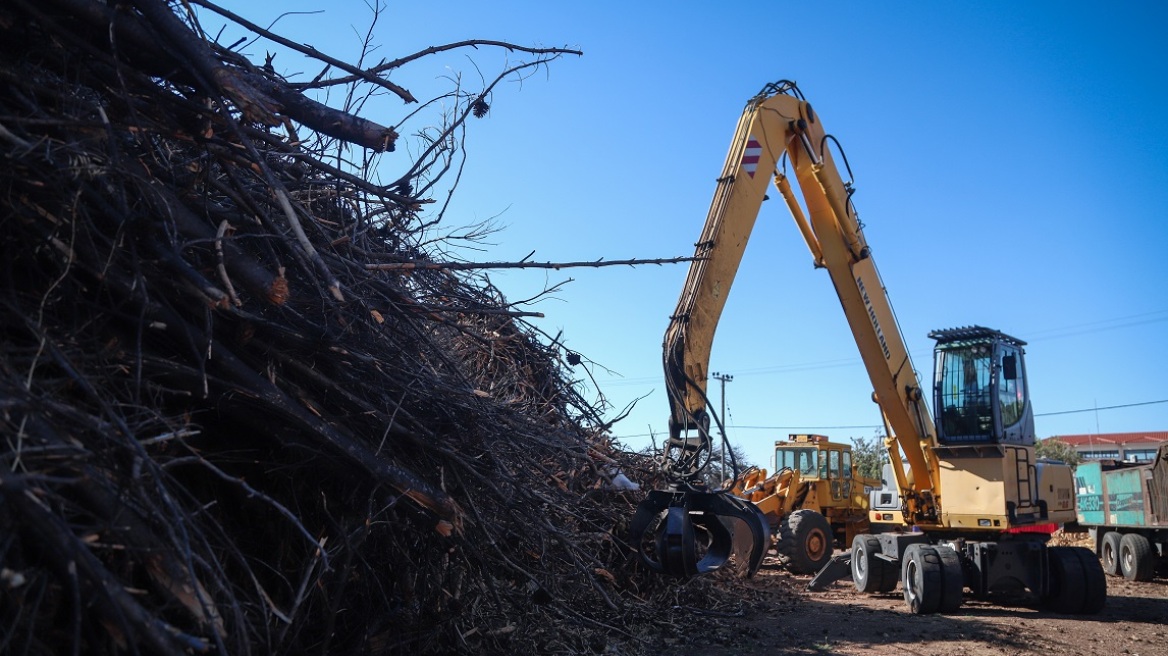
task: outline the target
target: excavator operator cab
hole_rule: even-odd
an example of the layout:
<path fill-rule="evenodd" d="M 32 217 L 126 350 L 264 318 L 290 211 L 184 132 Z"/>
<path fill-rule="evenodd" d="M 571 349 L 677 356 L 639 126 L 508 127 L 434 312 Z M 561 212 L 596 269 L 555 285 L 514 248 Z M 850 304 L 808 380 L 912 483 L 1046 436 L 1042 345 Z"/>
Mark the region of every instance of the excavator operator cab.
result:
<path fill-rule="evenodd" d="M 946 446 L 1009 444 L 1021 445 L 1034 444 L 1033 414 L 1029 403 L 1023 358 L 1025 342 L 995 330 L 978 326 L 932 331 L 929 336 L 936 340 L 934 402 L 937 409 L 936 430 L 939 443 Z"/>

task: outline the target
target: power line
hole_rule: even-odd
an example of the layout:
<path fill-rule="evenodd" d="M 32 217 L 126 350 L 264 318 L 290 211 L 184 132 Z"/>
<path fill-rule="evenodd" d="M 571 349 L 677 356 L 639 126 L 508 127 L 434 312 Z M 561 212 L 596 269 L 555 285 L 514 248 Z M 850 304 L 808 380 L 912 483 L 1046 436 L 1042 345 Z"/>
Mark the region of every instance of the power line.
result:
<path fill-rule="evenodd" d="M 1168 403 L 1168 399 L 1151 401 L 1128 404 L 1100 407 L 1095 407 L 1082 409 L 1043 413 L 1036 413 L 1034 417 L 1039 417 L 1071 414 L 1089 412 L 1093 412 L 1099 410 L 1105 410 L 1126 408 L 1158 404 L 1164 403 Z"/>
<path fill-rule="evenodd" d="M 742 425 L 726 425 L 727 428 L 747 430 L 798 431 L 856 430 L 861 429 L 876 429 L 883 428 L 883 425 L 847 425 L 825 426 L 764 426 Z M 1034 417 L 1041 417 L 1063 415 L 1143 406 L 1168 403 L 1168 399 L 1107 406 L 1042 413 L 1036 413 Z M 637 434 L 614 436 L 617 439 L 649 437 L 655 435 L 654 433 Z"/>
<path fill-rule="evenodd" d="M 805 431 L 828 430 L 862 429 L 871 428 L 882 428 L 882 425 L 849 425 L 827 426 L 751 426 L 735 425 L 730 428 L 750 430 L 790 430 Z"/>
<path fill-rule="evenodd" d="M 883 428 L 883 425 L 862 425 L 820 426 L 760 426 L 738 425 L 727 425 L 727 428 L 750 430 L 802 431 L 819 431 L 834 430 L 857 429 L 868 429 Z M 620 439 L 650 437 L 659 433 L 643 433 L 641 434 L 635 434 L 614 436 L 615 439 Z"/>
<path fill-rule="evenodd" d="M 1088 322 L 1026 332 L 1026 339 L 1030 342 L 1039 342 L 1049 339 L 1056 339 L 1159 322 L 1168 321 L 1168 316 L 1156 316 L 1168 313 L 1168 308 L 1142 313 Z M 863 365 L 860 357 L 849 357 L 836 359 L 805 362 L 786 363 L 747 368 L 738 368 L 736 376 L 750 376 L 819 370 Z M 602 381 L 602 388 L 650 384 L 661 381 L 659 375 L 633 378 L 620 378 Z M 910 351 L 913 360 L 929 360 L 933 350 L 922 348 Z"/>
<path fill-rule="evenodd" d="M 1040 341 L 1044 339 L 1054 339 L 1129 327 L 1168 320 L 1168 316 L 1152 317 L 1168 313 L 1168 308 L 1153 311 L 1113 318 L 1032 331 L 1026 333 L 1028 341 Z"/>

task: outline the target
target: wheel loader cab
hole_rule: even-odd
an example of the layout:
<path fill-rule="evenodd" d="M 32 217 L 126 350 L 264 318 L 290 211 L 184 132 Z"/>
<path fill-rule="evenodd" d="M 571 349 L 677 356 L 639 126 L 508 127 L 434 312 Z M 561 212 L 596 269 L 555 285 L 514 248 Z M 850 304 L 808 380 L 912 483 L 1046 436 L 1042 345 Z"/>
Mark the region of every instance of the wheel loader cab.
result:
<path fill-rule="evenodd" d="M 929 336 L 936 339 L 934 402 L 938 411 L 936 425 L 938 442 L 943 446 L 998 444 L 1033 445 L 1035 441 L 1033 415 L 1029 403 L 1025 375 L 1023 341 L 981 326 L 933 331 Z"/>
<path fill-rule="evenodd" d="M 819 470 L 820 450 L 816 445 L 804 442 L 794 443 L 780 443 L 776 444 L 775 461 L 775 470 L 780 471 L 784 469 L 789 469 L 800 474 L 801 479 L 819 478 Z"/>
<path fill-rule="evenodd" d="M 777 441 L 774 460 L 776 473 L 787 469 L 798 474 L 798 481 L 816 486 L 818 503 L 836 506 L 849 503 L 854 490 L 852 453 L 850 445 L 831 442 L 826 436 L 805 434 L 790 434 L 787 442 Z"/>

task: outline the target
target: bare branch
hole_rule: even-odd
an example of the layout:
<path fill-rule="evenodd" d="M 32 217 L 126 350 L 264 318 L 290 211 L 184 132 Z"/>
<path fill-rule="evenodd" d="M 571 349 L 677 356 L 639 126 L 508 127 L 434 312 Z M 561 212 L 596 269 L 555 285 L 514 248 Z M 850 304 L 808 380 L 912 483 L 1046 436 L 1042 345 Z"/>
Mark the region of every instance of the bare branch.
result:
<path fill-rule="evenodd" d="M 311 46 L 300 44 L 280 36 L 249 21 L 237 14 L 205 0 L 188 0 L 193 4 L 206 8 L 224 17 L 269 40 L 350 73 L 354 76 L 347 79 L 347 83 L 362 81 L 387 89 L 407 103 L 416 103 L 417 99 L 407 90 L 392 82 L 379 76 L 376 70 L 366 71 L 323 53 Z M 317 85 L 291 85 L 295 88 L 310 88 Z"/>
<path fill-rule="evenodd" d="M 595 268 L 614 266 L 629 266 L 673 264 L 691 262 L 701 258 L 687 257 L 675 257 L 673 258 L 608 260 L 601 259 L 593 261 L 559 262 L 487 262 L 483 263 L 414 261 L 383 263 L 369 263 L 365 265 L 366 270 L 375 271 L 400 271 L 447 270 L 508 269 L 560 269 L 590 267 Z"/>

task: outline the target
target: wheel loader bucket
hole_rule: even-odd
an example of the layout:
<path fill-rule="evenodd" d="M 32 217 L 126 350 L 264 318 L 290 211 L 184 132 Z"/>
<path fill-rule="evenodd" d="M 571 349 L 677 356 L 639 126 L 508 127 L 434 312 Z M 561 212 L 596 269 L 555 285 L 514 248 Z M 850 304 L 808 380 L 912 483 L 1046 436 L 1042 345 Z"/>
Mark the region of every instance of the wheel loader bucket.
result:
<path fill-rule="evenodd" d="M 655 490 L 639 505 L 630 527 L 630 543 L 640 552 L 642 561 L 652 570 L 679 577 L 688 577 L 717 570 L 729 561 L 734 547 L 734 532 L 729 526 L 742 526 L 749 534 L 750 553 L 747 559 L 746 577 L 753 576 L 757 571 L 767 550 L 770 539 L 769 525 L 765 517 L 752 503 L 723 492 L 705 492 L 689 490 Z"/>

